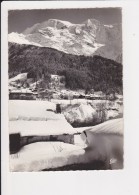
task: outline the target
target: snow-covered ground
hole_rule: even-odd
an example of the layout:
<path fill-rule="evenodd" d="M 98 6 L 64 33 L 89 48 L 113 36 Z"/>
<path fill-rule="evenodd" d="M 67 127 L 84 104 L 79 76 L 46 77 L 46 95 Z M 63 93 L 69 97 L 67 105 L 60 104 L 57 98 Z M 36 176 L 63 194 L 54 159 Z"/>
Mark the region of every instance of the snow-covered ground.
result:
<path fill-rule="evenodd" d="M 80 135 L 75 135 L 75 144 L 70 144 L 59 142 L 39 142 L 30 144 L 23 147 L 18 153 L 10 155 L 10 171 L 40 171 L 44 169 L 48 169 L 60 167 L 67 165 L 77 164 L 84 163 L 89 163 L 95 160 L 104 160 L 107 158 L 109 164 L 114 158 L 114 164 L 111 165 L 113 169 L 117 169 L 122 168 L 123 160 L 122 162 L 123 150 L 123 119 L 113 119 L 115 120 L 108 121 L 96 126 L 90 128 L 85 131 L 87 135 L 85 140 L 85 134 L 83 133 Z M 115 150 L 118 151 L 118 156 L 115 152 Z M 85 148 L 87 147 L 91 148 L 88 150 Z"/>
<path fill-rule="evenodd" d="M 55 103 L 54 103 L 47 101 L 35 101 L 15 100 L 10 100 L 9 103 L 9 133 L 20 133 L 22 137 L 23 136 L 41 136 L 54 135 L 69 134 L 73 134 L 78 132 L 66 121 L 66 120 L 63 114 L 57 114 L 52 111 L 56 109 Z M 53 110 L 51 111 L 46 111 L 48 110 Z"/>
<path fill-rule="evenodd" d="M 79 163 L 80 157 L 79 159 L 80 154 L 82 156 L 85 152 L 83 148 L 75 145 L 62 143 L 63 142 L 38 142 L 36 143 L 30 144 L 23 147 L 21 151 L 17 154 L 14 154 L 10 155 L 10 171 L 20 171 L 18 172 L 25 171 L 40 171 L 44 169 L 54 168 L 76 163 Z"/>
<path fill-rule="evenodd" d="M 95 133 L 104 133 L 109 134 L 111 133 L 116 134 L 123 135 L 124 131 L 123 122 L 123 118 L 120 118 L 116 119 L 110 120 L 94 126 L 89 127 L 77 128 L 76 127 L 77 131 L 77 132 L 81 132 L 83 131 Z"/>
<path fill-rule="evenodd" d="M 51 112 L 56 110 L 56 104 L 48 101 L 38 101 L 32 100 L 28 101 L 24 100 L 10 100 L 9 103 L 9 120 L 40 120 L 38 121 L 47 120 L 53 120 L 64 119 L 64 116 L 61 114 L 56 114 L 53 112 Z M 53 110 L 51 111 L 46 111 L 48 110 Z"/>
<path fill-rule="evenodd" d="M 63 114 L 55 114 L 56 102 L 43 101 L 39 101 L 9 100 L 9 133 L 19 133 L 23 136 L 41 136 L 58 135 L 62 135 L 67 134 L 74 135 L 74 144 L 70 144 L 61 142 L 41 142 L 31 143 L 27 145 L 22 147 L 18 153 L 10 155 L 10 171 L 40 171 L 44 169 L 48 169 L 60 167 L 67 165 L 77 164 L 82 163 L 87 163 L 91 160 L 95 158 L 99 158 L 99 152 L 96 147 L 95 153 L 91 153 L 90 157 L 90 151 L 86 153 L 86 149 L 87 145 L 95 134 L 105 134 L 106 138 L 102 139 L 105 143 L 105 141 L 110 144 L 109 148 L 113 147 L 113 140 L 115 144 L 114 147 L 117 147 L 117 143 L 121 149 L 121 138 L 118 137 L 119 140 L 117 142 L 117 137 L 110 137 L 111 141 L 110 143 L 108 135 L 114 135 L 114 136 L 120 135 L 120 137 L 123 135 L 123 119 L 117 119 L 111 120 L 95 126 L 79 128 L 73 128 L 66 120 Z M 87 108 L 88 105 L 84 102 L 81 106 Z M 84 131 L 90 136 L 86 138 L 83 131 Z M 101 144 L 102 146 L 100 149 L 102 154 L 103 152 L 103 144 Z M 53 110 L 55 111 L 46 111 L 48 110 Z M 66 99 L 66 104 L 68 101 Z M 85 114 L 90 114 L 86 112 Z M 91 152 L 94 150 L 92 148 Z M 113 151 L 110 152 L 113 153 Z"/>
<path fill-rule="evenodd" d="M 95 107 L 96 105 L 100 103 L 106 102 L 105 100 L 94 100 L 89 102 L 95 106 L 91 108 L 90 104 L 87 104 L 87 100 L 81 98 L 79 106 L 73 107 L 76 103 L 74 103 L 68 108 L 64 111 L 66 112 L 65 116 L 62 114 L 57 114 L 54 112 L 56 109 L 56 103 L 59 103 L 66 106 L 69 105 L 69 100 L 53 100 L 53 102 L 45 101 L 36 101 L 28 100 L 30 101 L 22 100 L 10 100 L 9 103 L 9 116 L 10 124 L 9 122 L 10 132 L 22 132 L 21 134 L 25 135 L 29 134 L 29 135 L 33 134 L 35 135 L 39 133 L 41 135 L 50 135 L 51 132 L 53 135 L 65 133 L 70 133 L 68 134 L 76 133 L 78 128 L 77 127 L 75 132 L 75 129 L 74 131 L 71 125 L 67 122 L 65 118 L 66 114 L 70 114 L 72 111 L 73 113 L 72 119 L 74 116 L 74 114 L 79 115 L 74 117 L 81 121 L 89 121 L 93 119 L 92 117 L 96 114 Z M 117 116 L 118 111 L 116 110 L 110 110 L 107 113 L 108 117 L 113 116 L 111 117 Z M 117 105 L 116 103 L 111 106 L 110 107 L 114 109 L 118 109 Z M 107 108 L 109 103 L 107 100 Z M 76 99 L 72 101 L 76 102 Z M 77 111 L 74 113 L 74 110 Z M 80 110 L 80 106 L 82 109 Z M 78 114 L 78 110 L 80 111 Z M 50 110 L 52 111 L 47 111 Z"/>
<path fill-rule="evenodd" d="M 43 136 L 56 135 L 69 134 L 73 134 L 77 133 L 77 130 L 72 127 L 65 119 L 61 119 L 63 120 L 57 120 L 39 121 L 27 121 L 23 120 L 11 121 L 9 123 L 9 133 L 11 134 L 16 133 L 20 133 L 21 136 Z"/>

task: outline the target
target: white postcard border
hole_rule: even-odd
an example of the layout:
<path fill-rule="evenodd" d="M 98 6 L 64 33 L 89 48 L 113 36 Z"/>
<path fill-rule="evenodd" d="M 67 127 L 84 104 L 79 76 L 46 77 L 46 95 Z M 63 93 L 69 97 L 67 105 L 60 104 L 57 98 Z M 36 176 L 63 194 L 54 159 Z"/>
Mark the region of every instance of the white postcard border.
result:
<path fill-rule="evenodd" d="M 91 194 L 100 195 L 104 194 L 109 195 L 124 195 L 139 194 L 139 190 L 136 177 L 139 170 L 139 143 L 138 139 L 139 133 L 138 127 L 139 107 L 138 99 L 139 89 L 138 85 L 139 81 L 138 49 L 139 37 L 139 24 L 138 20 L 139 16 L 139 5 L 138 1 L 129 2 L 113 1 L 98 1 L 94 2 L 88 1 L 73 1 L 69 2 L 59 1 L 26 2 L 16 2 L 3 2 L 2 5 L 2 45 L 1 52 L 2 50 L 1 77 L 2 83 L 1 87 L 2 95 L 2 135 L 2 195 L 36 195 L 40 194 L 43 195 L 48 193 L 53 195 L 58 194 L 62 195 L 81 194 Z M 122 7 L 123 11 L 123 67 L 124 75 L 123 79 L 124 87 L 124 118 L 125 140 L 125 155 L 124 153 L 125 163 L 124 170 L 114 171 L 80 171 L 58 172 L 44 172 L 22 173 L 13 173 L 9 172 L 8 137 L 8 73 L 7 75 L 8 67 L 8 54 L 7 35 L 8 31 L 7 18 L 9 9 L 30 9 L 73 8 L 89 8 L 93 7 Z"/>

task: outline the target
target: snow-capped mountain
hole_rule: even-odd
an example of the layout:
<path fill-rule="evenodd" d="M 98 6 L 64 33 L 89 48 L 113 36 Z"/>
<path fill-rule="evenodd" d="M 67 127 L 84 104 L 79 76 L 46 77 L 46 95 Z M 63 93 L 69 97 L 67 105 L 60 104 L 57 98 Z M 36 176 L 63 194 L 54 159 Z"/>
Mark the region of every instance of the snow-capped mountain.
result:
<path fill-rule="evenodd" d="M 41 47 L 47 47 L 56 49 L 65 53 L 77 55 L 83 55 L 88 56 L 99 55 L 103 57 L 115 60 L 120 59 L 119 57 L 122 53 L 122 47 L 121 26 L 117 24 L 113 25 L 103 25 L 98 21 L 94 19 L 89 19 L 81 24 L 73 24 L 69 22 L 55 19 L 48 19 L 50 20 L 40 23 L 36 24 L 31 27 L 26 29 L 22 34 L 14 33 L 9 33 L 9 42 L 12 42 L 20 44 L 26 44 L 35 45 Z"/>
<path fill-rule="evenodd" d="M 20 44 L 24 44 L 31 45 L 40 46 L 41 48 L 41 45 L 37 43 L 29 41 L 30 40 L 27 40 L 25 35 L 12 32 L 12 34 L 11 32 L 8 36 L 8 41 L 11 42 L 17 43 Z"/>

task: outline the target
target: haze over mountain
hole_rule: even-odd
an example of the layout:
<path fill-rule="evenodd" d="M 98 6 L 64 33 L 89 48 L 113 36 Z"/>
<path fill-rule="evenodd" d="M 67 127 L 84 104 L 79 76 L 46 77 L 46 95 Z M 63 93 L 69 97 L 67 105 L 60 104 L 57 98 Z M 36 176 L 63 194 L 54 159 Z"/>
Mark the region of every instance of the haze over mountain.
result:
<path fill-rule="evenodd" d="M 114 60 L 121 63 L 122 59 L 122 39 L 121 24 L 103 25 L 97 20 L 93 19 L 89 19 L 84 22 L 80 24 L 73 24 L 69 22 L 55 19 L 49 19 L 47 21 L 33 25 L 32 27 L 26 29 L 20 34 L 13 32 L 9 34 L 9 42 L 17 43 L 19 44 L 34 45 L 40 47 L 44 47 L 53 48 L 68 54 L 79 55 L 90 56 L 99 55 L 106 58 Z"/>

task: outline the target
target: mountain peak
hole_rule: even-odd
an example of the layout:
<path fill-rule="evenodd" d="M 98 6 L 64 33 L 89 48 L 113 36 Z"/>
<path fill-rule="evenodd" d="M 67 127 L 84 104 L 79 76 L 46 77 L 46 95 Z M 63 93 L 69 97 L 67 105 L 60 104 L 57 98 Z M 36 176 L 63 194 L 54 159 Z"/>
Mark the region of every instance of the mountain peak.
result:
<path fill-rule="evenodd" d="M 9 34 L 9 42 L 13 42 L 21 44 L 37 45 L 37 46 L 53 48 L 63 52 L 71 54 L 78 55 L 92 56 L 98 54 L 104 57 L 116 60 L 121 52 L 121 28 L 117 26 L 113 27 L 110 25 L 104 25 L 94 18 L 91 18 L 80 24 L 74 24 L 70 22 L 57 19 L 50 19 L 41 23 L 38 23 L 27 29 L 21 34 Z"/>
<path fill-rule="evenodd" d="M 89 27 L 93 27 L 95 24 L 95 26 L 99 26 L 100 24 L 101 23 L 97 20 L 92 18 L 90 19 L 88 19 L 84 22 L 83 23 L 87 25 Z"/>
<path fill-rule="evenodd" d="M 52 23 L 56 25 L 61 24 L 66 25 L 68 27 L 72 25 L 73 24 L 67 21 L 60 20 L 56 19 L 49 19 L 48 22 L 50 25 Z"/>

